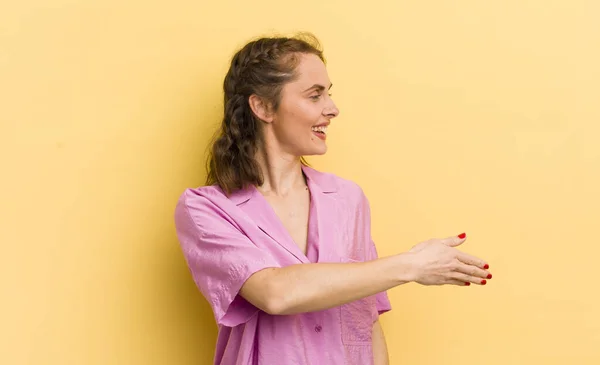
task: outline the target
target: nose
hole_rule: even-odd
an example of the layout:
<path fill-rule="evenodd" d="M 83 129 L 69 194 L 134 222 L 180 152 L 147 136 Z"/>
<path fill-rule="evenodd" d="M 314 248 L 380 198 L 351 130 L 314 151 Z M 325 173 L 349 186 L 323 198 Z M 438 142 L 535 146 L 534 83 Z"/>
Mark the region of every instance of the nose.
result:
<path fill-rule="evenodd" d="M 325 109 L 323 110 L 323 114 L 330 119 L 338 116 L 340 112 L 333 100 L 329 97 L 329 102 Z"/>

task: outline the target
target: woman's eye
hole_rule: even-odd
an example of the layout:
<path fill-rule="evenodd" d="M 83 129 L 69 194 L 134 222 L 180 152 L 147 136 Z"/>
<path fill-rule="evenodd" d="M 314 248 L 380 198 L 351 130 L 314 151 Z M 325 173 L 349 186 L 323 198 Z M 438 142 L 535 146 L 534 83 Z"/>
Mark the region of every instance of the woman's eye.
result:
<path fill-rule="evenodd" d="M 318 94 L 310 96 L 310 100 L 311 99 L 315 101 L 319 100 L 323 95 L 324 94 Z M 329 93 L 329 97 L 332 97 L 332 95 L 333 94 Z"/>

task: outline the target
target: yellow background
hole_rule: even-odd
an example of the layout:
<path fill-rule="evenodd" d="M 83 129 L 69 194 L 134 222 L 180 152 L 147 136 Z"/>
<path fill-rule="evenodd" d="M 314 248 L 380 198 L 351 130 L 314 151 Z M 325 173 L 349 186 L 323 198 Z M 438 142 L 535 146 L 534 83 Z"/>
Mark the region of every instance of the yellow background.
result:
<path fill-rule="evenodd" d="M 598 284 L 600 180 L 600 2 L 590 1 L 317 1 L 114 1 L 7 1 L 0 7 L 1 241 L 0 364 L 128 364 L 210 364 L 216 331 L 210 309 L 194 286 L 178 247 L 172 220 L 175 201 L 184 188 L 202 185 L 206 144 L 221 116 L 221 83 L 232 53 L 254 35 L 312 30 L 324 44 L 335 99 L 342 113 L 330 129 L 328 155 L 309 159 L 315 167 L 358 181 L 372 200 L 374 237 L 382 255 L 398 254 L 422 240 L 467 232 L 470 238 L 462 248 L 489 261 L 494 277 L 488 286 L 427 288 L 412 284 L 389 291 L 395 310 L 382 318 L 393 364 L 578 364 L 600 364 L 600 288 Z"/>

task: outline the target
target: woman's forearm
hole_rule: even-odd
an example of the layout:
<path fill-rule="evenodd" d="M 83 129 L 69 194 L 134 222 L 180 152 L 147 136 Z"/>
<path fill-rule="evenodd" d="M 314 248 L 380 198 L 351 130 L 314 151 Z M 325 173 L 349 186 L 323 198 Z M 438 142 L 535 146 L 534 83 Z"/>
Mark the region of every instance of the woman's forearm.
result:
<path fill-rule="evenodd" d="M 366 262 L 354 263 L 328 263 L 300 264 L 281 268 L 265 269 L 255 274 L 248 279 L 241 291 L 241 295 L 261 309 L 271 314 L 285 315 L 316 311 L 332 308 L 344 304 L 384 291 L 407 282 L 411 281 L 412 269 L 410 254 L 401 254 Z"/>

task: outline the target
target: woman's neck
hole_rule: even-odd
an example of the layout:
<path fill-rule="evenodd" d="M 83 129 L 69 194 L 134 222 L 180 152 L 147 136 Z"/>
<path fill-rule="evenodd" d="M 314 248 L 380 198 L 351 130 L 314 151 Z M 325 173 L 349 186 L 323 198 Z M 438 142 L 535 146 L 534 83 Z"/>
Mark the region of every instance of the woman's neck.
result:
<path fill-rule="evenodd" d="M 300 157 L 279 153 L 266 149 L 262 149 L 258 152 L 256 157 L 262 171 L 264 180 L 262 186 L 257 187 L 260 192 L 264 195 L 277 196 L 286 196 L 291 192 L 300 189 L 306 188 L 306 181 L 302 169 L 302 165 Z"/>

